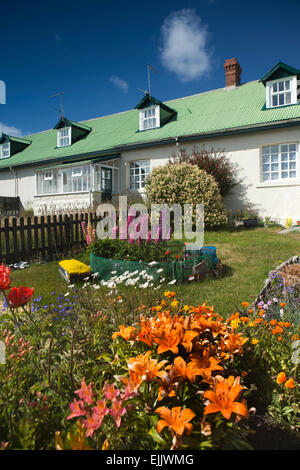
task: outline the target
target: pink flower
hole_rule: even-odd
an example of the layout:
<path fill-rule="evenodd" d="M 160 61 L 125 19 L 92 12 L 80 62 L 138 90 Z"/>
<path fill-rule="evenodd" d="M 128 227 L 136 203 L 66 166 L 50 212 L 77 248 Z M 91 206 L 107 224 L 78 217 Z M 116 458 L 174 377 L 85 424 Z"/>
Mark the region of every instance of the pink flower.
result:
<path fill-rule="evenodd" d="M 132 383 L 127 377 L 123 377 L 122 382 L 124 386 L 124 391 L 120 398 L 124 401 L 129 399 L 137 395 L 138 395 L 136 389 Z"/>
<path fill-rule="evenodd" d="M 110 384 L 107 382 L 105 382 L 105 384 L 102 390 L 104 393 L 105 398 L 106 398 L 109 400 L 113 401 L 119 396 L 120 392 L 120 390 L 115 387 L 115 382 L 114 384 Z"/>
<path fill-rule="evenodd" d="M 92 384 L 90 384 L 87 386 L 85 382 L 85 378 L 83 378 L 80 389 L 74 392 L 84 401 L 84 402 L 90 405 L 93 403 L 93 399 Z"/>
<path fill-rule="evenodd" d="M 126 412 L 127 411 L 125 407 L 122 406 L 122 403 L 124 403 L 120 400 L 115 400 L 112 402 L 112 406 L 109 410 L 110 415 L 113 417 L 117 427 L 119 428 L 121 424 L 121 418 Z"/>
<path fill-rule="evenodd" d="M 67 419 L 71 419 L 72 418 L 86 415 L 87 412 L 86 411 L 84 408 L 84 403 L 82 400 L 78 400 L 74 399 L 73 403 L 70 404 L 70 407 L 71 413 L 67 418 Z"/>

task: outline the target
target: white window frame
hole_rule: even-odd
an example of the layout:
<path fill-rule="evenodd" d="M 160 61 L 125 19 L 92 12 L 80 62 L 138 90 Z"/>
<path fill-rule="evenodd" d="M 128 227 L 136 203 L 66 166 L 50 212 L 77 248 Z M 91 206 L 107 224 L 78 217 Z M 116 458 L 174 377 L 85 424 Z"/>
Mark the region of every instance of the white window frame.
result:
<path fill-rule="evenodd" d="M 10 142 L 6 142 L 0 145 L 0 158 L 2 159 L 9 158 L 11 155 Z M 6 153 L 8 150 L 8 155 L 5 155 L 5 151 Z M 5 146 L 8 146 L 7 149 L 4 149 Z"/>
<path fill-rule="evenodd" d="M 45 171 L 44 174 L 44 180 L 47 181 L 53 180 L 53 171 Z"/>
<path fill-rule="evenodd" d="M 147 173 L 145 179 L 151 172 L 151 160 L 149 159 L 141 159 L 143 160 L 130 161 L 129 164 L 129 190 L 134 192 L 135 191 L 144 191 L 146 186 L 142 186 L 142 177 L 141 179 L 142 174 L 141 172 L 142 164 L 139 169 L 138 175 L 137 176 L 134 171 L 133 175 L 131 169 L 134 169 L 134 165 L 136 164 L 140 164 L 143 162 L 148 162 L 148 165 L 145 165 L 146 168 L 149 168 L 149 172 Z M 135 181 L 132 186 L 131 177 L 136 178 L 134 177 L 139 176 L 138 184 L 138 188 L 135 187 Z"/>
<path fill-rule="evenodd" d="M 64 127 L 57 130 L 57 147 L 61 147 L 70 146 L 71 144 L 71 126 L 67 126 L 69 127 Z M 68 143 L 62 143 L 63 138 L 64 139 L 68 139 Z M 67 135 L 61 135 L 61 133 L 67 131 Z"/>
<path fill-rule="evenodd" d="M 293 104 L 297 104 L 297 75 L 291 76 L 280 79 L 269 81 L 266 84 L 266 100 L 267 108 L 275 108 L 283 106 L 288 106 Z M 280 83 L 285 83 L 283 82 L 290 81 L 290 88 L 279 91 L 273 92 L 273 85 L 276 84 L 278 89 Z M 277 96 L 279 97 L 279 95 L 284 95 L 284 104 L 279 104 L 279 99 L 277 105 L 273 105 L 273 96 Z M 290 92 L 291 96 L 290 103 L 286 103 L 286 94 Z"/>
<path fill-rule="evenodd" d="M 139 127 L 140 131 L 142 131 L 160 127 L 160 106 L 158 105 L 154 105 L 148 107 L 141 110 L 139 115 L 140 121 Z M 154 115 L 150 117 L 146 116 L 146 112 L 148 115 L 149 111 L 153 112 L 154 109 Z M 155 125 L 151 125 L 154 123 L 150 121 L 154 119 L 155 119 Z M 151 124 L 150 126 L 147 124 Z"/>
<path fill-rule="evenodd" d="M 298 158 L 298 142 L 286 142 L 282 143 L 272 144 L 261 147 L 261 156 L 260 160 L 261 164 L 261 184 L 294 183 L 298 182 L 298 176 L 299 172 L 298 165 L 299 165 Z M 278 147 L 278 161 L 272 161 L 272 152 L 272 147 Z M 271 179 L 272 173 L 278 173 L 279 178 Z M 264 174 L 270 173 L 270 179 L 264 179 Z M 291 150 L 290 152 L 290 145 L 295 145 L 295 151 Z M 272 168 L 272 164 L 274 165 L 278 164 L 278 170 Z M 270 152 L 267 153 L 264 154 L 264 149 L 270 149 Z M 282 173 L 288 173 L 288 177 L 283 177 Z M 295 153 L 295 157 L 290 159 L 290 154 L 292 154 Z M 265 170 L 265 166 L 269 165 L 269 171 Z M 294 172 L 296 174 L 294 176 L 290 176 L 290 172 Z M 285 146 L 288 146 L 288 150 L 286 152 Z M 268 157 L 268 153 L 269 153 L 270 157 L 269 159 L 263 157 Z M 287 165 L 287 168 L 283 167 L 283 165 Z M 277 155 L 275 151 L 273 155 Z"/>

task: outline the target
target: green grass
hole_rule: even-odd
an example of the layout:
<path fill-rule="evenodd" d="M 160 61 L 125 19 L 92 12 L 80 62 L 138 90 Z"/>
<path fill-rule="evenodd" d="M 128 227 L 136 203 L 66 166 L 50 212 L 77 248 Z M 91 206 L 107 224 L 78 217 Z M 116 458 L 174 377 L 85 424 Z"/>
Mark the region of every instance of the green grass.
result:
<path fill-rule="evenodd" d="M 279 228 L 263 228 L 259 227 L 254 229 L 226 230 L 222 231 L 205 233 L 205 245 L 214 245 L 217 249 L 217 254 L 224 266 L 224 275 L 220 280 L 209 279 L 188 284 L 173 286 L 166 285 L 164 290 L 172 290 L 176 291 L 178 299 L 183 299 L 185 303 L 196 305 L 205 302 L 209 305 L 214 305 L 217 312 L 226 316 L 235 311 L 242 301 L 251 301 L 251 296 L 256 296 L 263 286 L 269 272 L 283 260 L 292 256 L 300 254 L 300 232 L 294 232 L 279 235 Z M 25 285 L 35 287 L 35 297 L 41 295 L 47 303 L 52 297 L 50 292 L 63 293 L 67 292 L 67 284 L 58 273 L 58 262 L 51 262 L 46 264 L 34 264 L 29 268 L 22 271 L 16 271 L 11 274 L 12 285 Z M 79 260 L 89 264 L 89 256 L 86 252 L 75 257 Z"/>

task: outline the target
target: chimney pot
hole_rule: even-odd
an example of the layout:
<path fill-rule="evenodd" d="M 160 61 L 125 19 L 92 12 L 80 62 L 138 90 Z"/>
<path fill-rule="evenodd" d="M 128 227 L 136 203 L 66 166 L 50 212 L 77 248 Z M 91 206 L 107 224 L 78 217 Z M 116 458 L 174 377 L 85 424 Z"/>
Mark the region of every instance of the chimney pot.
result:
<path fill-rule="evenodd" d="M 233 86 L 239 86 L 240 84 L 240 78 L 242 70 L 236 58 L 226 59 L 224 66 L 225 72 L 225 77 L 226 87 Z"/>

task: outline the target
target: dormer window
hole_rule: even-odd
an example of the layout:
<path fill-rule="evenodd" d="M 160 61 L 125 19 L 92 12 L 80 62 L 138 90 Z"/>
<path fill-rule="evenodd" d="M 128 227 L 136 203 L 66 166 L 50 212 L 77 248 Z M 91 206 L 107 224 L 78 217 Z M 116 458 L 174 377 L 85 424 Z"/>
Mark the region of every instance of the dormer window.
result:
<path fill-rule="evenodd" d="M 142 131 L 161 127 L 167 123 L 177 115 L 176 111 L 170 108 L 166 105 L 152 96 L 146 93 L 142 100 L 137 104 L 135 108 L 139 110 L 139 130 Z"/>
<path fill-rule="evenodd" d="M 152 129 L 160 126 L 160 118 L 159 107 L 157 104 L 156 106 L 152 106 L 144 109 L 140 111 L 140 130 L 143 130 Z"/>
<path fill-rule="evenodd" d="M 71 145 L 71 126 L 67 127 L 65 127 L 58 129 L 57 134 L 57 147 L 62 147 Z"/>
<path fill-rule="evenodd" d="M 297 76 L 271 81 L 266 83 L 267 107 L 270 108 L 288 105 L 297 103 Z"/>
<path fill-rule="evenodd" d="M 259 80 L 265 86 L 266 92 L 266 108 L 274 108 L 291 105 L 298 104 L 300 96 L 300 70 L 280 62 L 276 65 Z"/>
<path fill-rule="evenodd" d="M 8 143 L 2 143 L 4 144 L 0 145 L 0 158 L 6 158 L 10 157 L 10 142 L 6 142 Z"/>

